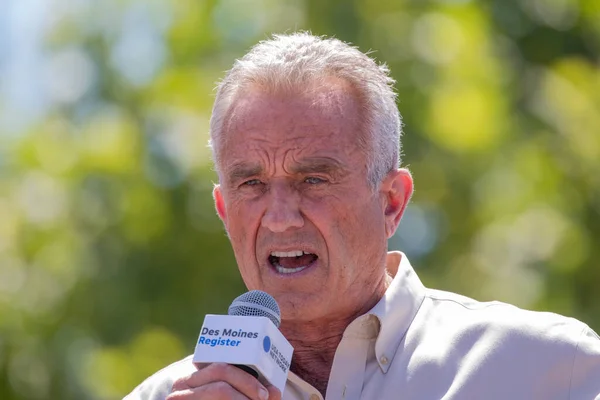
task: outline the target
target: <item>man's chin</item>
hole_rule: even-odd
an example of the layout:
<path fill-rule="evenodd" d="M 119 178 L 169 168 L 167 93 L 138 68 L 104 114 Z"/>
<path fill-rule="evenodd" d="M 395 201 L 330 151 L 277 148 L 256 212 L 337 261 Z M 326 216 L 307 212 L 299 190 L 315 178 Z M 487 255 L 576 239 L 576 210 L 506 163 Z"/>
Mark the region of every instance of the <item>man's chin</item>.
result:
<path fill-rule="evenodd" d="M 298 293 L 292 294 L 288 292 L 283 294 L 283 292 L 274 296 L 278 303 L 281 311 L 282 321 L 286 320 L 290 323 L 307 323 L 323 317 L 325 313 L 324 299 L 317 293 Z"/>

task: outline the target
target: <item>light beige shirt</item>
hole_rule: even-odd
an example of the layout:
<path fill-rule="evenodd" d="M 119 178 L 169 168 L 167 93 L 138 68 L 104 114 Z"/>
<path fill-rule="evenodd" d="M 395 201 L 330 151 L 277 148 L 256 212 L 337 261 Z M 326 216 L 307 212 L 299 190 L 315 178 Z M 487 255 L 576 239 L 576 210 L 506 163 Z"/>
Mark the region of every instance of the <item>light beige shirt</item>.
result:
<path fill-rule="evenodd" d="M 600 339 L 585 323 L 555 314 L 527 311 L 499 302 L 482 303 L 459 295 L 425 288 L 416 275 L 407 258 L 400 252 L 390 252 L 387 265 L 397 269 L 389 272 L 395 277 L 384 296 L 370 312 L 358 318 L 348 326 L 336 351 L 325 400 L 344 399 L 399 399 L 438 400 L 442 399 L 581 400 L 600 400 Z M 194 371 L 190 356 L 161 370 L 138 386 L 125 400 L 162 400 L 167 396 L 175 380 Z M 283 400 L 323 400 L 318 391 L 296 375 L 290 372 L 283 396 Z"/>

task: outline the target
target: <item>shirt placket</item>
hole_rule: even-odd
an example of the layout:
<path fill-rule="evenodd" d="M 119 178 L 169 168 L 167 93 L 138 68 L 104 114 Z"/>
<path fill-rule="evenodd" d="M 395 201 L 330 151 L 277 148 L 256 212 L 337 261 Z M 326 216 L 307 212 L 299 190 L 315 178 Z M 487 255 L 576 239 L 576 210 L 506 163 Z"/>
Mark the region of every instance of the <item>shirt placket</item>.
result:
<path fill-rule="evenodd" d="M 335 355 L 326 395 L 326 400 L 359 400 L 362 391 L 365 375 L 365 370 L 370 340 L 369 338 L 357 337 L 344 337 L 339 345 Z"/>

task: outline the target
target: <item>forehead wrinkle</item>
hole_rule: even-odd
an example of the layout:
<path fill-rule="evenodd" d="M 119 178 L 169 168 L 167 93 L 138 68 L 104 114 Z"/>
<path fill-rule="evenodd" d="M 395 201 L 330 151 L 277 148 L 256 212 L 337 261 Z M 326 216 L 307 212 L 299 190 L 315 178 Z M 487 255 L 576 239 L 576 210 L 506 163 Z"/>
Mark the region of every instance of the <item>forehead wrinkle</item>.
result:
<path fill-rule="evenodd" d="M 280 136 L 275 141 L 304 139 L 308 131 L 312 134 L 328 134 L 331 129 L 335 129 L 339 124 L 339 118 L 357 120 L 357 114 L 347 109 L 348 106 L 356 108 L 357 98 L 346 99 L 342 97 L 349 92 L 353 92 L 352 88 L 344 80 L 335 80 L 322 87 L 314 88 L 309 95 L 305 94 L 301 95 L 291 93 L 275 95 L 258 90 L 247 91 L 245 95 L 238 99 L 231 112 L 229 120 L 229 128 L 238 128 L 233 130 L 240 130 L 258 140 L 271 141 L 263 137 L 266 133 L 262 124 L 267 119 L 276 119 L 282 117 L 288 121 L 288 129 L 280 132 Z M 292 109 L 301 109 L 303 105 L 307 105 L 310 112 L 324 120 L 316 124 L 311 122 L 307 115 L 289 114 L 270 108 L 268 104 L 261 104 L 274 99 L 278 99 L 282 101 L 292 101 Z M 254 111 L 259 107 L 259 112 Z"/>
<path fill-rule="evenodd" d="M 270 152 L 263 149 L 259 146 L 255 149 L 256 146 L 251 146 L 246 150 L 250 151 L 255 150 L 255 154 L 258 154 L 258 161 L 252 161 L 247 159 L 247 158 L 232 162 L 225 170 L 226 176 L 230 181 L 235 181 L 239 179 L 250 178 L 248 177 L 264 175 L 269 168 L 272 167 L 275 161 L 271 156 Z"/>

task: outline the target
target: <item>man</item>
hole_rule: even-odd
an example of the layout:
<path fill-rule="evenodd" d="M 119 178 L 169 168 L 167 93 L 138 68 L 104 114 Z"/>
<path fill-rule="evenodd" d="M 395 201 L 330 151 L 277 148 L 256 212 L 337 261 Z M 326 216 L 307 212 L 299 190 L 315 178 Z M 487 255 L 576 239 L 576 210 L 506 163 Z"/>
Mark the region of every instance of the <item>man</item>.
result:
<path fill-rule="evenodd" d="M 387 251 L 387 239 L 394 233 L 414 188 L 409 171 L 398 167 L 401 124 L 388 71 L 361 52 L 337 40 L 298 33 L 261 42 L 236 63 L 219 86 L 211 120 L 210 133 L 219 182 L 214 191 L 215 207 L 228 233 L 242 278 L 249 290 L 260 289 L 272 294 L 282 308 L 281 330 L 295 350 L 284 394 L 273 387 L 264 387 L 250 375 L 232 365 L 216 364 L 197 370 L 189 357 L 158 372 L 135 389 L 126 399 L 398 399 L 600 399 L 600 338 L 580 321 L 552 314 L 525 311 L 502 303 L 480 303 L 461 296 L 424 288 L 403 253 Z"/>

